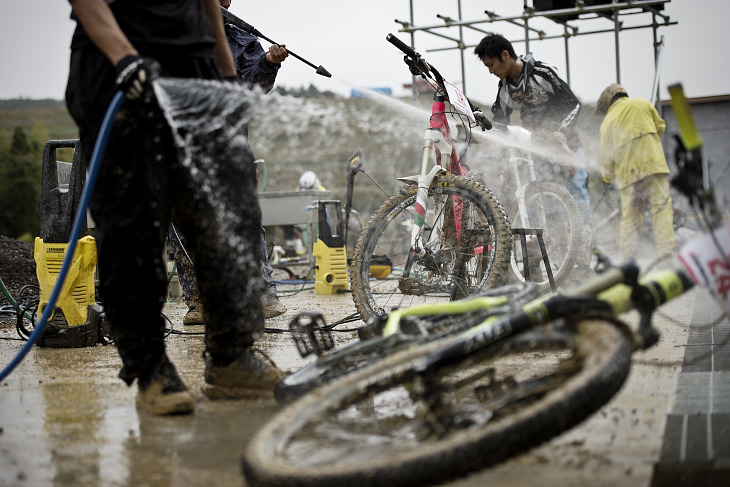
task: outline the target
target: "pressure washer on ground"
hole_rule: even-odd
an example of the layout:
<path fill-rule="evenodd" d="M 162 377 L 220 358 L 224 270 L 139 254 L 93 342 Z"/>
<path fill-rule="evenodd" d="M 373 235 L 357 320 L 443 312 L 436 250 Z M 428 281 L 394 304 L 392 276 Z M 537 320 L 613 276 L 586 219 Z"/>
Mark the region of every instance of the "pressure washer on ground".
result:
<path fill-rule="evenodd" d="M 59 284 L 65 282 L 75 252 L 77 241 L 81 238 L 82 228 L 86 226 L 85 221 L 86 210 L 98 176 L 101 156 L 104 152 L 110 133 L 113 119 L 122 103 L 124 97 L 121 92 L 117 92 L 109 105 L 100 129 L 98 138 L 94 147 L 85 182 L 75 213 L 69 239 L 69 244 L 55 285 L 48 300 L 49 303 L 56 303 L 61 292 Z M 18 365 L 28 353 L 31 347 L 37 343 L 45 331 L 46 326 L 52 315 L 52 306 L 47 306 L 42 312 L 41 317 L 25 344 L 9 364 L 0 371 L 0 381 L 4 380 Z"/>
<path fill-rule="evenodd" d="M 81 193 L 86 177 L 86 172 L 78 139 L 65 140 L 51 140 L 45 145 L 42 166 L 40 213 L 40 236 L 35 239 L 34 257 L 40 289 L 39 313 L 49 304 L 51 294 L 58 278 L 69 243 L 74 216 L 79 206 Z M 107 332 L 102 332 L 102 307 L 96 303 L 95 281 L 96 257 L 95 239 L 88 234 L 88 227 L 83 219 L 81 230 L 84 236 L 79 239 L 64 283 L 46 326 L 37 343 L 40 347 L 69 348 L 93 346 L 101 341 Z M 57 150 L 61 148 L 74 148 L 73 163 L 57 161 Z"/>
<path fill-rule="evenodd" d="M 334 294 L 341 290 L 349 290 L 349 285 L 344 230 L 344 221 L 342 214 L 341 202 L 337 200 L 320 200 L 317 207 L 318 215 L 318 237 L 313 247 L 313 254 L 316 260 L 315 279 L 315 294 Z"/>

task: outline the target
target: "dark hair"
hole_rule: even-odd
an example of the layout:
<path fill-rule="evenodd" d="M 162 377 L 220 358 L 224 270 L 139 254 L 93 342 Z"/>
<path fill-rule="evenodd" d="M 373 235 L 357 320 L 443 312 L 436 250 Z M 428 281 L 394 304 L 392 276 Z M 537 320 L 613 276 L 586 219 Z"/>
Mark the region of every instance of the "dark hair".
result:
<path fill-rule="evenodd" d="M 501 35 L 499 34 L 489 34 L 481 40 L 474 50 L 474 54 L 481 60 L 485 57 L 500 58 L 503 51 L 507 50 L 509 54 L 513 59 L 517 59 L 517 56 L 511 43 L 511 42 Z"/>

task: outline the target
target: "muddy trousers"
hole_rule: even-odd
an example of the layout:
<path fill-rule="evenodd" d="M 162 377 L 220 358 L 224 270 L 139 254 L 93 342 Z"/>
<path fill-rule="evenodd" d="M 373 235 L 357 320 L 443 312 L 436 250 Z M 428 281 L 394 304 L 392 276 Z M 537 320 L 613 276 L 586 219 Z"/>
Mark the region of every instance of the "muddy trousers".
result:
<path fill-rule="evenodd" d="M 237 154 L 218 154 L 214 158 L 196 157 L 182 165 L 169 127 L 154 99 L 130 103 L 127 99 L 115 120 L 90 206 L 95 225 L 101 298 L 124 366 L 119 376 L 128 383 L 156 365 L 165 353 L 164 336 L 165 321 L 161 314 L 167 289 L 164 249 L 165 236 L 171 220 L 186 237 L 198 260 L 197 273 L 201 300 L 206 310 L 206 350 L 216 362 L 229 363 L 254 343 L 263 328 L 263 312 L 259 296 L 261 292 L 259 236 L 261 216 L 256 196 L 253 154 L 237 149 Z M 90 160 L 101 119 L 114 93 L 114 71 L 98 51 L 73 51 L 66 99 L 69 110 L 79 126 L 82 148 L 86 161 Z M 163 65 L 163 75 L 190 76 L 214 78 L 219 74 L 214 60 L 204 59 L 181 67 Z M 193 174 L 205 174 L 206 181 L 194 180 Z M 216 191 L 202 191 L 206 183 Z"/>
<path fill-rule="evenodd" d="M 658 257 L 669 257 L 675 253 L 675 234 L 673 226 L 673 210 L 672 201 L 669 190 L 668 174 L 655 174 L 646 177 L 637 182 L 620 189 L 621 212 L 620 233 L 620 247 L 623 259 L 627 259 L 636 255 L 640 231 L 645 221 L 645 212 L 650 217 Z"/>
<path fill-rule="evenodd" d="M 170 246 L 174 257 L 177 272 L 183 293 L 183 297 L 186 304 L 191 310 L 196 308 L 200 303 L 200 297 L 195 273 L 194 258 L 188 250 L 185 237 L 172 226 L 170 230 L 169 235 Z M 261 268 L 265 284 L 266 292 L 276 295 L 277 291 L 276 284 L 273 278 L 273 268 L 269 262 L 267 254 L 265 229 L 262 226 L 260 238 L 261 252 L 262 257 L 261 262 Z"/>

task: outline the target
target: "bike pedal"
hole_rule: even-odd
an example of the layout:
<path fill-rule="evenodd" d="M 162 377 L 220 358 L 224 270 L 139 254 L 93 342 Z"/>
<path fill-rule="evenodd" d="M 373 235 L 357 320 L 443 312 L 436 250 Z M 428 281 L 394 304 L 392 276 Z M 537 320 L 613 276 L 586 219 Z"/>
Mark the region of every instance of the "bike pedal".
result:
<path fill-rule="evenodd" d="M 290 321 L 289 328 L 298 351 L 303 358 L 313 353 L 320 357 L 326 352 L 334 348 L 334 342 L 331 334 L 326 325 L 326 321 L 321 313 L 313 312 L 301 312 Z"/>

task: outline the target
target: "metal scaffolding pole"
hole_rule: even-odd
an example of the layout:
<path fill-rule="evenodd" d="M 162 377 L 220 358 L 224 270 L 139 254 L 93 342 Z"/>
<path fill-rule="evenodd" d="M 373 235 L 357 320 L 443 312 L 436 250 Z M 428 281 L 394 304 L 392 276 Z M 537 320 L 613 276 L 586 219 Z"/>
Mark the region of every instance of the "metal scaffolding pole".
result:
<path fill-rule="evenodd" d="M 459 43 L 461 59 L 462 88 L 463 91 L 466 95 L 467 91 L 467 85 L 465 67 L 464 47 L 463 26 L 459 26 Z M 460 20 L 462 17 L 461 0 L 457 0 L 458 2 L 458 14 Z"/>
<path fill-rule="evenodd" d="M 619 84 L 621 83 L 620 63 L 620 44 L 619 35 L 621 28 L 621 23 L 619 20 L 619 15 L 615 14 L 614 17 L 614 33 L 615 51 L 616 73 L 616 83 Z"/>
<path fill-rule="evenodd" d="M 417 78 L 415 74 L 412 74 L 412 92 L 414 103 L 417 99 L 418 95 Z M 410 0 L 410 25 L 413 25 L 414 21 L 414 0 Z M 412 30 L 410 33 L 411 41 L 411 47 L 415 47 L 415 34 L 416 30 Z"/>
<path fill-rule="evenodd" d="M 564 47 L 565 51 L 566 73 L 566 81 L 569 86 L 571 85 L 570 65 L 569 44 L 569 39 L 570 35 L 568 33 L 568 27 L 566 24 L 564 27 Z"/>

